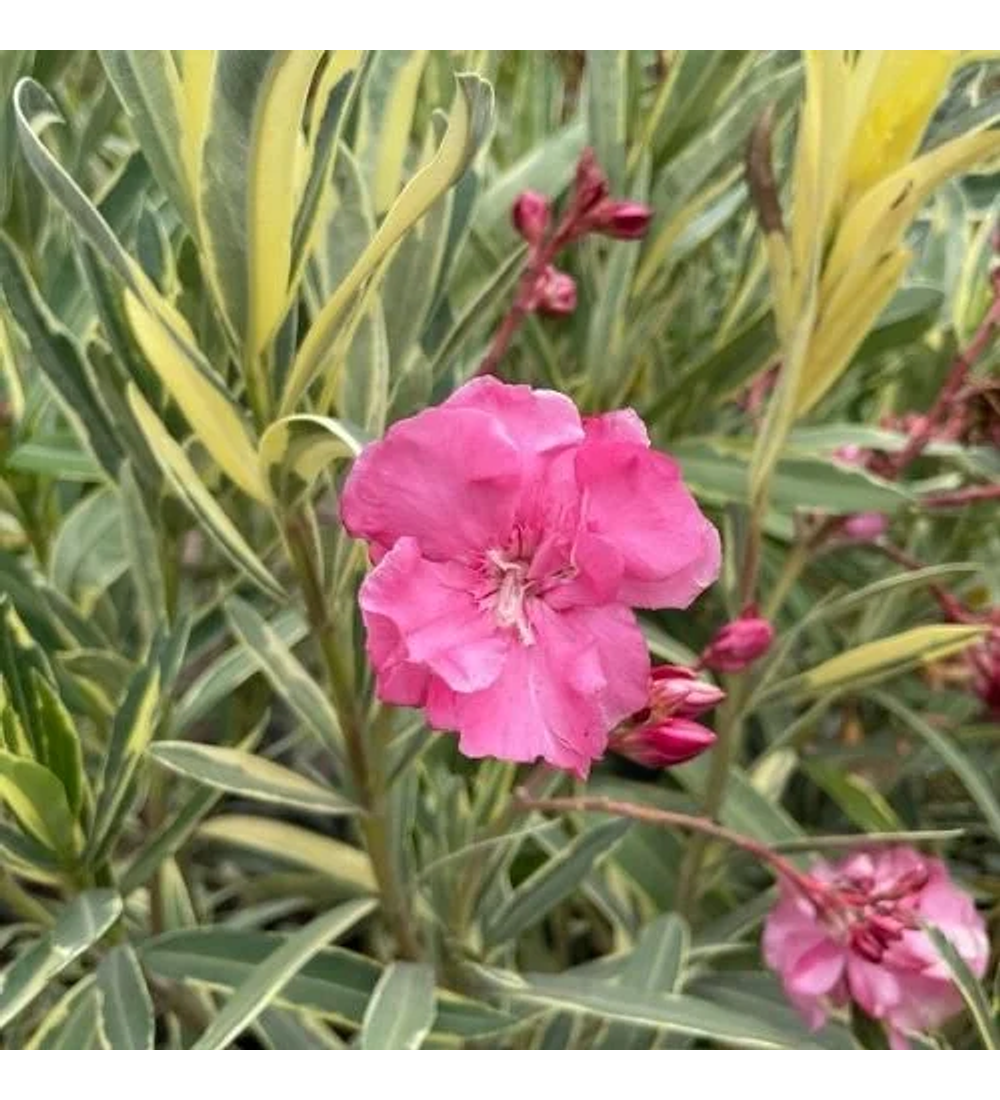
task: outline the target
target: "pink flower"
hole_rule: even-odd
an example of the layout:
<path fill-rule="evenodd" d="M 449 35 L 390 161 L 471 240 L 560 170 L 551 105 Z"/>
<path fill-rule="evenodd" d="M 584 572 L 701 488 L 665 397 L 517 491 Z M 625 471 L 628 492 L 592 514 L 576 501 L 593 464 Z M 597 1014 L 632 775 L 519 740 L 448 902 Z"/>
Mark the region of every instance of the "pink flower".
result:
<path fill-rule="evenodd" d="M 944 863 L 908 848 L 898 847 L 854 854 L 836 864 L 817 863 L 805 881 L 813 886 L 808 890 L 782 879 L 780 900 L 766 921 L 762 948 L 767 964 L 780 975 L 787 995 L 813 1029 L 821 1027 L 830 1009 L 855 1001 L 869 1016 L 885 1022 L 893 1046 L 906 1046 L 905 1035 L 933 1029 L 962 1008 L 962 1000 L 922 923 L 934 925 L 947 937 L 977 977 L 985 972 L 989 950 L 984 923 L 969 896 L 953 884 Z"/>
<path fill-rule="evenodd" d="M 717 671 L 732 673 L 741 671 L 766 653 L 773 641 L 774 629 L 766 619 L 760 618 L 752 608 L 748 608 L 741 617 L 723 626 L 702 654 L 701 662 L 704 667 Z"/>
<path fill-rule="evenodd" d="M 515 228 L 524 240 L 531 245 L 538 245 L 548 229 L 551 213 L 550 203 L 546 195 L 533 191 L 524 191 L 517 198 L 512 208 L 512 220 Z"/>
<path fill-rule="evenodd" d="M 573 312 L 576 306 L 577 297 L 576 284 L 573 277 L 549 264 L 541 274 L 535 284 L 531 305 L 531 309 L 537 309 L 543 312 L 556 315 L 565 315 Z"/>
<path fill-rule="evenodd" d="M 685 607 L 718 576 L 720 557 L 718 533 L 697 508 L 672 460 L 652 450 L 640 419 L 629 409 L 582 421 L 572 401 L 558 393 L 507 384 L 487 375 L 465 384 L 442 405 L 395 424 L 382 440 L 368 446 L 355 462 L 344 487 L 341 516 L 350 534 L 367 540 L 375 566 L 362 585 L 360 599 L 379 696 L 387 702 L 424 708 L 431 726 L 459 732 L 459 748 L 468 756 L 531 762 L 538 758 L 583 776 L 605 750 L 610 730 L 646 704 L 650 660 L 632 608 Z"/>
<path fill-rule="evenodd" d="M 712 746 L 717 738 L 711 730 L 692 720 L 704 711 L 713 707 L 725 697 L 725 692 L 713 685 L 697 678 L 692 670 L 680 666 L 660 665 L 651 670 L 646 708 L 635 714 L 613 734 L 609 746 L 614 752 L 646 767 L 659 769 L 677 765 L 693 758 Z"/>

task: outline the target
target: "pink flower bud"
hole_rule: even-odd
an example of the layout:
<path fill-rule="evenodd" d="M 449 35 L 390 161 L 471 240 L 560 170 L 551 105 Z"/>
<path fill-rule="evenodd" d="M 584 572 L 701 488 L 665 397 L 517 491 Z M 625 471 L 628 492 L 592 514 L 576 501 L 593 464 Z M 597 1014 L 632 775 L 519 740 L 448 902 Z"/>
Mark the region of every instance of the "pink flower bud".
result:
<path fill-rule="evenodd" d="M 639 240 L 646 234 L 653 215 L 652 209 L 644 204 L 627 201 L 604 201 L 593 216 L 595 231 L 619 240 Z"/>
<path fill-rule="evenodd" d="M 661 665 L 653 668 L 651 674 L 650 699 L 650 711 L 658 716 L 674 715 L 685 718 L 693 718 L 717 705 L 725 696 L 725 692 L 716 686 L 698 678 L 691 669 L 672 665 Z"/>
<path fill-rule="evenodd" d="M 607 177 L 597 162 L 593 149 L 587 147 L 581 154 L 576 171 L 574 191 L 574 204 L 579 214 L 583 214 L 607 197 L 609 189 Z"/>
<path fill-rule="evenodd" d="M 746 614 L 722 627 L 702 655 L 701 663 L 711 670 L 731 673 L 741 671 L 766 653 L 774 639 L 774 629 L 768 621 L 751 613 Z"/>
<path fill-rule="evenodd" d="M 534 308 L 546 313 L 556 315 L 572 314 L 576 306 L 576 284 L 572 277 L 549 264 L 545 269 L 535 286 L 534 294 L 532 299 Z"/>
<path fill-rule="evenodd" d="M 532 245 L 537 245 L 542 239 L 548 228 L 550 222 L 551 208 L 548 198 L 541 193 L 529 190 L 521 193 L 514 202 L 512 209 L 512 221 L 515 228 L 525 241 Z"/>
<path fill-rule="evenodd" d="M 660 769 L 678 765 L 691 759 L 708 749 L 717 740 L 715 734 L 707 728 L 689 719 L 677 716 L 671 716 L 659 721 L 653 721 L 620 730 L 613 735 L 608 746 L 616 753 L 647 768 Z"/>
<path fill-rule="evenodd" d="M 883 513 L 875 512 L 855 513 L 846 518 L 842 525 L 843 532 L 852 539 L 865 542 L 875 541 L 885 534 L 889 525 L 888 519 Z"/>

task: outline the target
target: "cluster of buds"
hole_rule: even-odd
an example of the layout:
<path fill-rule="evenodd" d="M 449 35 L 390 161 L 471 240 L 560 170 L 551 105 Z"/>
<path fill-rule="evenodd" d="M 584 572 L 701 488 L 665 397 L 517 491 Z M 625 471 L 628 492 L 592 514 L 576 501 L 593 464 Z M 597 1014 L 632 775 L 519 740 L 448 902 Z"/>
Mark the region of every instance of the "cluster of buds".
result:
<path fill-rule="evenodd" d="M 612 734 L 609 747 L 618 754 L 647 768 L 660 769 L 684 763 L 710 748 L 716 739 L 713 731 L 693 720 L 716 705 L 724 698 L 724 692 L 714 685 L 698 678 L 691 669 L 672 665 L 661 665 L 653 668 L 650 677 L 648 706 L 625 722 Z"/>
<path fill-rule="evenodd" d="M 651 209 L 640 203 L 610 198 L 609 182 L 590 149 L 585 149 L 578 164 L 570 201 L 558 225 L 553 225 L 552 200 L 537 191 L 523 191 L 512 207 L 512 224 L 530 248 L 526 277 L 519 293 L 519 306 L 526 313 L 538 311 L 551 314 L 569 314 L 576 308 L 576 287 L 573 278 L 555 266 L 554 261 L 558 253 L 569 244 L 594 232 L 620 240 L 636 240 L 644 236 L 652 216 Z"/>
<path fill-rule="evenodd" d="M 973 688 L 985 707 L 989 717 L 994 720 L 1000 720 L 1000 626 L 995 626 L 985 639 L 967 651 L 967 659 L 971 667 Z"/>
<path fill-rule="evenodd" d="M 717 672 L 734 673 L 742 671 L 766 654 L 774 640 L 774 629 L 771 623 L 759 615 L 754 605 L 748 605 L 739 617 L 721 628 L 703 652 L 700 659 L 701 666 Z"/>

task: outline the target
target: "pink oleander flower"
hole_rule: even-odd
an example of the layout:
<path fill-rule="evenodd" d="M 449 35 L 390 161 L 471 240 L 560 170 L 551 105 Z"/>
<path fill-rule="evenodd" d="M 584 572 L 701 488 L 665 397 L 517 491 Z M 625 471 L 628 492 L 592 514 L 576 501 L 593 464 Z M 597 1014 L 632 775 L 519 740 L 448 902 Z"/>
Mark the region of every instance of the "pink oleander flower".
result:
<path fill-rule="evenodd" d="M 632 608 L 684 608 L 717 578 L 720 562 L 719 534 L 699 510 L 670 458 L 651 449 L 643 423 L 630 409 L 582 420 L 573 403 L 560 393 L 507 384 L 487 375 L 467 383 L 441 405 L 395 424 L 383 439 L 368 446 L 355 462 L 344 487 L 341 511 L 348 532 L 367 541 L 375 567 L 363 583 L 359 597 L 379 696 L 386 702 L 423 708 L 432 727 L 459 732 L 459 749 L 468 756 L 548 763 L 584 776 L 605 750 L 611 729 L 646 705 L 650 659 Z"/>
<path fill-rule="evenodd" d="M 740 617 L 722 627 L 701 655 L 701 665 L 714 671 L 731 673 L 741 671 L 757 660 L 767 652 L 774 640 L 774 629 L 769 621 L 758 616 L 754 608 L 747 608 Z"/>
<path fill-rule="evenodd" d="M 897 847 L 856 853 L 837 863 L 818 862 L 800 884 L 781 879 L 781 898 L 767 919 L 763 939 L 763 954 L 768 965 L 780 975 L 786 993 L 812 1029 L 821 1027 L 831 1009 L 853 1001 L 870 1016 L 885 1022 L 893 1047 L 906 1047 L 906 1035 L 933 1030 L 962 1007 L 961 997 L 922 924 L 933 924 L 947 937 L 977 977 L 985 972 L 989 950 L 984 922 L 969 896 L 952 882 L 945 864 L 909 848 Z"/>
<path fill-rule="evenodd" d="M 697 678 L 692 670 L 680 666 L 660 665 L 651 670 L 647 706 L 635 714 L 612 735 L 609 746 L 614 752 L 646 767 L 658 769 L 675 766 L 691 759 L 710 748 L 716 739 L 714 732 L 692 719 L 716 705 L 725 697 L 725 693 L 716 686 Z"/>

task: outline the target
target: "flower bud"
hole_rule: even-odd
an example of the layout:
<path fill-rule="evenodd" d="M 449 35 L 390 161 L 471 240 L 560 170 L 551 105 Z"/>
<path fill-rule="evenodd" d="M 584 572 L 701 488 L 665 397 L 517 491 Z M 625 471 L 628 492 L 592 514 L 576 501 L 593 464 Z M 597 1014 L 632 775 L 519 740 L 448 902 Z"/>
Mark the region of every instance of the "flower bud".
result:
<path fill-rule="evenodd" d="M 725 692 L 716 686 L 698 678 L 691 669 L 672 665 L 658 665 L 651 670 L 650 709 L 653 714 L 660 716 L 674 715 L 685 718 L 693 718 L 717 705 L 725 696 Z"/>
<path fill-rule="evenodd" d="M 551 213 L 550 203 L 546 196 L 538 192 L 528 190 L 521 193 L 514 202 L 512 209 L 512 220 L 514 227 L 523 239 L 531 245 L 536 245 L 541 241 L 549 226 Z"/>
<path fill-rule="evenodd" d="M 603 202 L 593 216 L 593 227 L 595 231 L 619 240 L 639 240 L 646 234 L 654 213 L 651 208 L 641 203 L 626 200 Z"/>
<path fill-rule="evenodd" d="M 597 161 L 593 150 L 588 147 L 581 154 L 576 171 L 574 191 L 574 206 L 579 214 L 584 214 L 608 196 L 609 186 L 607 178 Z"/>
<path fill-rule="evenodd" d="M 689 719 L 677 716 L 671 716 L 659 721 L 653 721 L 622 729 L 612 735 L 609 746 L 616 753 L 647 768 L 660 769 L 681 764 L 699 755 L 715 742 L 716 736 L 711 730 Z"/>
<path fill-rule="evenodd" d="M 768 621 L 751 612 L 744 615 L 723 627 L 702 654 L 701 663 L 711 670 L 731 673 L 741 671 L 766 653 L 774 639 L 774 629 Z"/>
<path fill-rule="evenodd" d="M 573 313 L 576 306 L 576 284 L 572 277 L 549 264 L 545 269 L 536 284 L 533 298 L 534 308 L 549 314 L 562 315 Z"/>
<path fill-rule="evenodd" d="M 888 519 L 883 513 L 875 512 L 865 512 L 851 515 L 846 518 L 842 525 L 843 532 L 849 537 L 858 541 L 869 542 L 877 540 L 885 534 L 889 525 Z"/>

